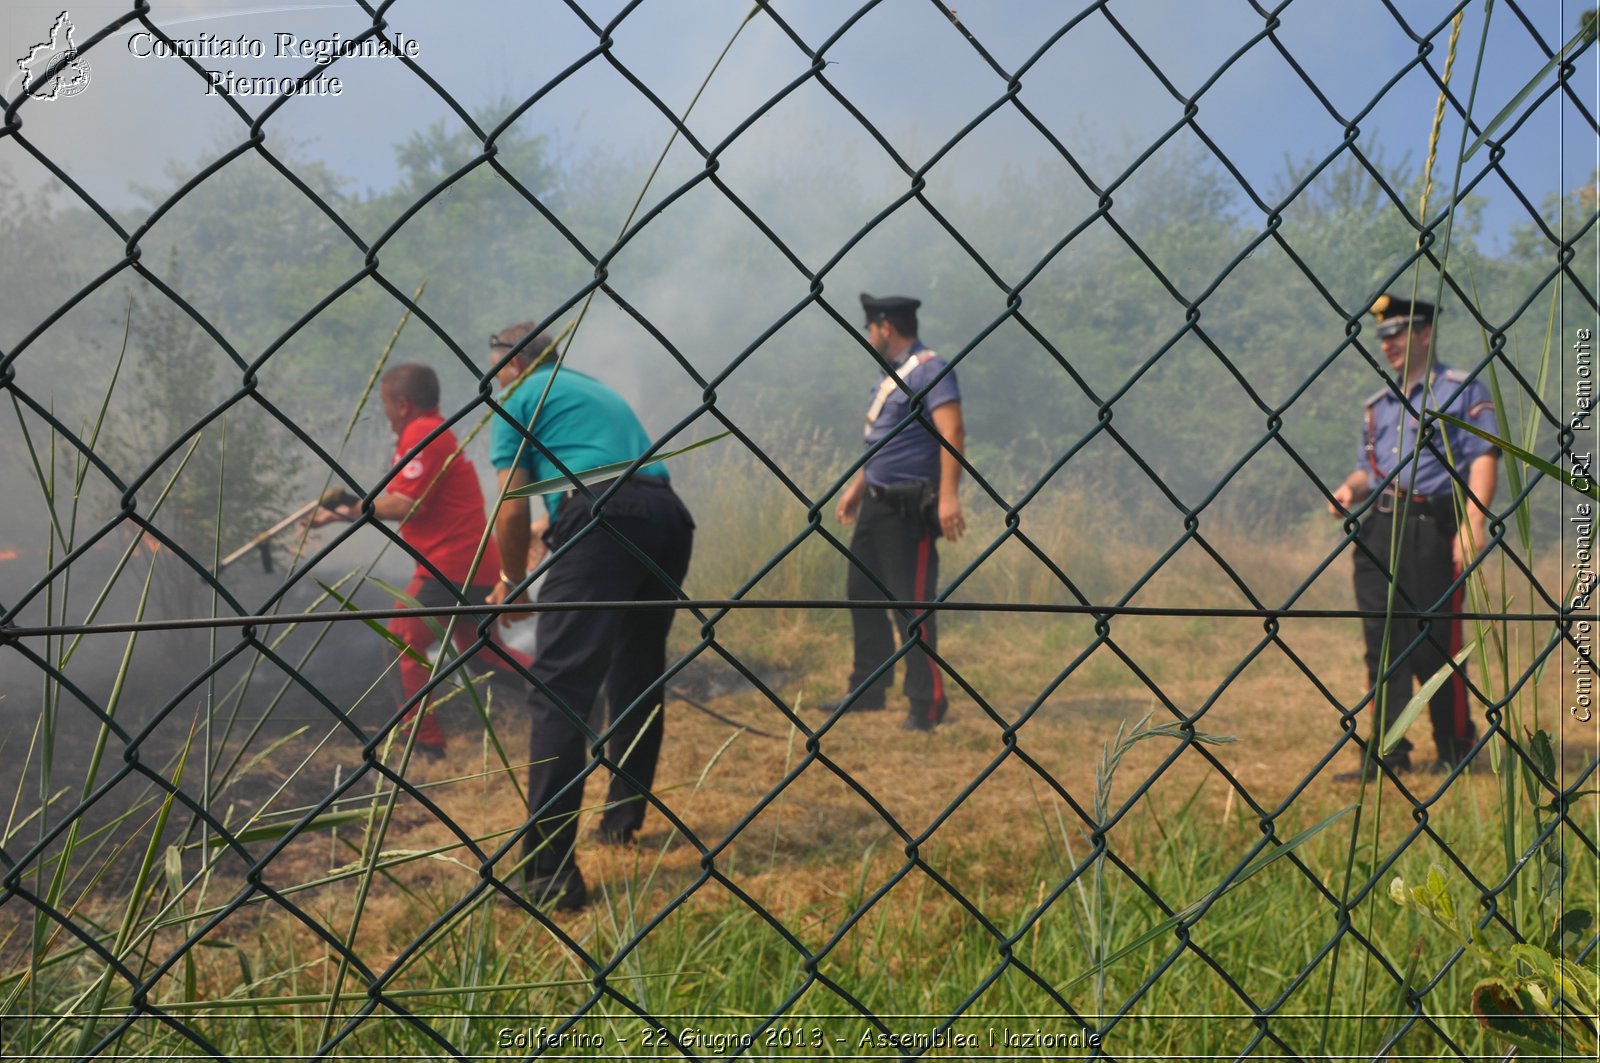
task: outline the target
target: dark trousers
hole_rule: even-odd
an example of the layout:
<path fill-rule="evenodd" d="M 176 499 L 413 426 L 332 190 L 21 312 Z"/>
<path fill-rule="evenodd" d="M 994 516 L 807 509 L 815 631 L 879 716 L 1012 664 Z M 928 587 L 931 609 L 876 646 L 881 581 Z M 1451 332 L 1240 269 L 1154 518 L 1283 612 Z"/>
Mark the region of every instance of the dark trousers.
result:
<path fill-rule="evenodd" d="M 939 576 L 934 524 L 926 512 L 915 505 L 883 497 L 871 488 L 860 507 L 850 549 L 857 559 L 887 587 L 894 600 L 930 600 L 937 594 Z M 854 665 L 850 682 L 852 689 L 859 686 L 896 651 L 896 632 L 901 643 L 914 643 L 905 656 L 904 692 L 911 702 L 911 712 L 935 724 L 945 716 L 947 705 L 941 670 L 928 652 L 936 649 L 937 623 L 934 611 L 922 616 L 916 632 L 910 630 L 910 617 L 895 609 L 893 623 L 886 609 L 851 609 L 854 643 Z M 884 594 L 857 564 L 851 564 L 847 576 L 847 598 L 853 601 L 884 600 Z M 856 704 L 865 708 L 881 707 L 892 684 L 892 669 L 861 694 Z"/>
<path fill-rule="evenodd" d="M 1452 552 L 1456 522 L 1446 499 L 1441 502 L 1409 504 L 1403 523 L 1399 514 L 1370 512 L 1363 518 L 1355 555 L 1355 587 L 1357 606 L 1362 611 L 1384 611 L 1391 581 L 1389 570 L 1391 538 L 1398 526 L 1394 609 L 1459 611 L 1461 592 L 1444 599 L 1456 575 Z M 1389 625 L 1388 652 L 1389 677 L 1383 682 L 1386 721 L 1396 719 L 1415 692 L 1416 686 L 1430 678 L 1460 650 L 1460 622 L 1443 619 L 1426 621 L 1395 618 Z M 1439 758 L 1451 764 L 1461 761 L 1475 740 L 1476 729 L 1467 707 L 1466 684 L 1457 672 L 1430 698 L 1429 713 Z M 1363 619 L 1368 680 L 1378 689 L 1386 622 L 1381 618 Z M 1412 742 L 1402 739 L 1395 752 L 1410 751 Z"/>
<path fill-rule="evenodd" d="M 604 761 L 613 773 L 601 829 L 622 832 L 636 831 L 644 819 L 646 797 L 652 786 L 664 728 L 662 712 L 666 641 L 675 613 L 671 609 L 595 611 L 554 611 L 537 614 L 537 656 L 529 670 L 537 682 L 529 700 L 531 719 L 529 801 L 535 819 L 524 843 L 532 856 L 525 868 L 529 876 L 555 873 L 568 862 L 576 841 L 583 786 L 581 779 L 600 725 L 590 729 L 590 714 L 602 684 L 607 691 L 608 721 L 615 727 L 606 744 Z M 547 540 L 554 550 L 575 539 L 575 545 L 548 570 L 540 594 L 541 603 L 675 599 L 690 560 L 694 522 L 670 486 L 648 482 L 631 481 L 605 504 L 599 525 L 592 527 L 591 504 L 582 496 L 564 500 Z M 633 550 L 649 558 L 666 577 L 666 581 L 650 570 Z"/>

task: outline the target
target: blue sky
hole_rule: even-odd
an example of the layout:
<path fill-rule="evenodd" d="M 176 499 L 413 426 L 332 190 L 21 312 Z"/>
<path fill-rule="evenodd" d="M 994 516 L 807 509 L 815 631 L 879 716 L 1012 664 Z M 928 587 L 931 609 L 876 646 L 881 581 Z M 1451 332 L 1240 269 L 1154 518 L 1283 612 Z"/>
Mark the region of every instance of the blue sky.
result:
<path fill-rule="evenodd" d="M 1090 12 L 1022 76 L 1021 99 L 1072 149 L 1110 176 L 1182 117 L 1182 107 L 1112 24 L 1114 19 L 1182 95 L 1193 94 L 1265 25 L 1245 0 L 1112 0 L 1104 12 Z M 72 100 L 30 101 L 19 111 L 25 134 L 98 197 L 124 202 L 129 182 L 165 187 L 170 159 L 192 167 L 245 135 L 245 125 L 178 59 L 131 55 L 129 29 L 88 50 L 91 86 Z M 916 166 L 1005 92 L 1005 81 L 928 0 L 883 0 L 826 49 L 828 78 Z M 416 39 L 419 65 L 469 109 L 532 94 L 595 46 L 596 34 L 561 1 L 429 3 L 401 0 L 388 11 L 390 29 Z M 292 100 L 268 125 L 269 144 L 297 143 L 303 156 L 322 159 L 364 188 L 384 188 L 396 177 L 393 144 L 450 112 L 436 93 L 394 59 L 340 61 L 341 96 Z M 1206 88 L 1198 100 L 1198 123 L 1251 182 L 1266 188 L 1282 177 L 1286 159 L 1303 160 L 1337 148 L 1344 131 L 1270 42 L 1260 42 Z M 1275 38 L 1342 113 L 1354 115 L 1416 54 L 1417 47 L 1378 0 L 1300 1 L 1285 8 Z M 613 55 L 666 103 L 680 112 L 752 5 L 744 0 L 645 0 L 615 29 Z M 523 121 L 578 158 L 591 149 L 654 156 L 669 134 L 668 122 L 609 63 L 592 62 L 550 92 Z M 771 18 L 759 13 L 746 25 L 689 123 L 702 142 L 715 143 L 809 67 L 807 56 Z M 742 137 L 740 145 L 782 165 L 783 153 L 846 154 L 864 177 L 899 191 L 905 182 L 840 105 L 813 81 L 788 97 Z M 174 37 L 245 36 L 273 48 L 278 32 L 313 38 L 359 33 L 368 20 L 355 4 L 336 0 L 299 4 L 154 0 L 152 19 Z M 1512 141 L 1505 168 L 1533 200 L 1587 183 L 1596 163 L 1596 137 L 1572 104 L 1552 99 Z M 1495 6 L 1485 43 L 1483 4 L 1467 10 L 1452 82 L 1464 97 L 1485 44 L 1476 114 L 1494 114 L 1544 62 L 1528 31 L 1505 4 Z M 956 5 L 961 22 L 1005 70 L 1015 71 L 1081 7 L 1063 0 L 990 0 Z M 1423 71 L 1413 70 L 1360 123 L 1362 141 L 1421 168 L 1437 91 Z M 981 187 L 1005 167 L 1054 155 L 1042 138 L 1005 107 L 939 165 L 963 187 Z M 776 0 L 771 6 L 812 49 L 818 48 L 861 8 L 848 0 Z M 11 62 L 48 31 L 60 4 L 7 4 L 2 49 Z M 1548 43 L 1569 38 L 1583 4 L 1541 1 L 1525 4 Z M 253 76 L 296 74 L 307 62 L 269 59 L 204 58 L 201 65 Z M 1491 238 L 1522 218 L 1522 210 L 1495 179 L 1482 195 Z M 68 7 L 80 42 L 129 7 L 100 2 Z M 1401 0 L 1397 7 L 1420 34 L 1435 31 L 1451 8 L 1435 0 Z M 0 140 L 0 161 L 27 185 L 49 179 L 14 143 Z M 1461 128 L 1453 117 L 1445 126 L 1437 179 L 1447 184 Z M 1577 91 L 1592 114 L 1596 108 L 1595 51 L 1581 61 Z M 625 6 L 618 0 L 585 0 L 581 7 L 601 25 Z M 1447 37 L 1439 33 L 1433 61 L 1442 67 Z M 13 75 L 5 91 L 13 99 L 21 86 Z"/>

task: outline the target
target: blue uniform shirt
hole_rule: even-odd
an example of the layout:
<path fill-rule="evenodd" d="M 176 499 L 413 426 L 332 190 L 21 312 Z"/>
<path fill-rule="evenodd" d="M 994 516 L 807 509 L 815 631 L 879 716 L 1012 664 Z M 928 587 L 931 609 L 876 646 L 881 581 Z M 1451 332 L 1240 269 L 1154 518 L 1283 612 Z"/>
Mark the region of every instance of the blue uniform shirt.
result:
<path fill-rule="evenodd" d="M 596 379 L 569 368 L 562 368 L 550 387 L 533 429 L 534 436 L 573 474 L 638 457 L 651 448 L 652 440 L 629 405 L 620 395 Z M 530 443 L 502 416 L 496 416 L 491 426 L 490 457 L 495 468 L 503 470 L 516 465 L 529 471 L 534 482 L 563 474 L 537 447 Z M 531 373 L 501 405 L 523 426 L 529 425 L 554 368 L 547 365 Z M 666 469 L 659 464 L 641 467 L 635 474 L 668 479 Z M 549 516 L 553 519 L 564 491 L 544 496 Z"/>
<path fill-rule="evenodd" d="M 1367 473 L 1370 488 L 1376 490 L 1396 468 L 1400 470 L 1390 487 L 1430 497 L 1451 493 L 1453 480 L 1446 467 L 1451 464 L 1463 478 L 1473 460 L 1494 450 L 1493 445 L 1462 429 L 1436 421 L 1431 442 L 1423 447 L 1417 459 L 1413 478 L 1412 457 L 1416 444 L 1418 423 L 1391 388 L 1386 388 L 1367 400 L 1364 426 L 1358 454 L 1358 467 Z M 1406 396 L 1412 408 L 1420 411 L 1426 408 L 1440 410 L 1494 434 L 1498 434 L 1497 420 L 1489 390 L 1481 380 L 1467 381 L 1466 373 L 1436 364 L 1430 372 L 1431 391 L 1424 395 L 1426 380 L 1418 382 Z"/>
<path fill-rule="evenodd" d="M 888 441 L 865 465 L 866 482 L 870 485 L 882 487 L 919 481 L 935 484 L 939 482 L 941 445 L 928 428 L 913 421 Z M 900 372 L 909 360 L 927 354 L 903 378 L 906 390 L 892 384 L 876 415 L 867 426 L 865 440 L 869 448 L 885 438 L 909 413 L 913 394 L 928 386 L 929 382 L 946 368 L 947 362 L 919 342 L 914 343 L 903 360 L 894 366 Z M 955 373 L 950 372 L 922 397 L 923 412 L 929 414 L 940 406 L 961 400 Z M 875 403 L 883 381 L 873 387 L 872 398 Z"/>

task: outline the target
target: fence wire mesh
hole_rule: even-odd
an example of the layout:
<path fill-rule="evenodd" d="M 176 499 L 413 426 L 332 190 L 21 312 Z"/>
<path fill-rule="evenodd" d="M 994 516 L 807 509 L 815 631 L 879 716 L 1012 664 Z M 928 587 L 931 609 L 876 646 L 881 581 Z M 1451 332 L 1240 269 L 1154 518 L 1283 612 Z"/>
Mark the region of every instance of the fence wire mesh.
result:
<path fill-rule="evenodd" d="M 969 11 L 933 1 L 808 5 L 762 1 L 695 39 L 754 51 L 759 91 L 716 93 L 718 65 L 663 58 L 661 4 L 564 1 L 525 12 L 489 7 L 471 37 L 533 19 L 500 101 L 484 107 L 454 94 L 408 4 L 352 1 L 331 45 L 304 40 L 274 77 L 248 76 L 250 36 L 193 32 L 190 5 L 9 12 L 23 58 L 5 96 L 7 290 L 0 384 L 9 403 L 0 593 L 6 814 L 0 845 L 0 1042 L 8 1057 L 678 1057 L 1501 1058 L 1511 1046 L 1593 1053 L 1598 742 L 1592 716 L 1592 335 L 1598 326 L 1595 179 L 1541 153 L 1597 141 L 1594 16 L 1562 5 L 1235 4 L 1227 48 L 1187 50 L 1137 3 Z M 667 463 L 699 523 L 694 561 L 671 602 L 390 605 L 418 556 L 376 507 L 424 442 L 391 457 L 373 387 L 387 359 L 428 362 L 444 381 L 443 426 L 469 442 L 506 403 L 480 336 L 531 316 L 579 370 L 610 379 L 646 414 L 654 456 L 727 434 Z M 593 901 L 580 913 L 520 901 L 529 676 L 483 678 L 501 614 L 618 609 L 676 616 L 663 688 L 671 720 L 645 829 L 632 846 L 579 845 Z M 1436 301 L 1449 364 L 1492 391 L 1500 432 L 1556 469 L 1505 452 L 1476 555 L 1444 598 L 1350 605 L 1349 566 L 1384 497 L 1326 514 L 1358 448 L 1364 397 L 1393 389 L 1369 308 L 1385 292 Z M 833 510 L 872 454 L 934 424 L 920 386 L 890 437 L 863 452 L 849 434 L 886 364 L 858 327 L 861 286 L 922 296 L 924 334 L 960 378 L 971 443 L 959 452 L 968 534 L 944 545 L 943 580 L 905 599 L 856 555 Z M 1451 620 L 1468 632 L 1452 665 L 1475 725 L 1469 748 L 1379 762 L 1360 623 L 1388 619 L 1384 671 L 1405 672 Z M 195 93 L 228 119 L 199 159 L 128 197 L 71 109 L 127 95 L 153 138 L 160 100 Z M 294 138 L 337 81 L 375 127 L 403 111 L 447 116 L 403 143 L 391 190 L 359 193 Z M 925 648 L 951 692 L 951 717 L 929 736 L 852 709 Z M 913 635 L 851 690 L 844 573 L 856 564 Z M 1079 63 L 1143 109 L 1113 148 L 1085 150 L 1050 69 Z M 564 157 L 545 133 L 605 84 L 605 121 L 648 130 L 651 157 Z M 421 691 L 397 699 L 391 674 L 407 656 L 378 634 L 395 615 L 427 616 L 443 630 Z M 331 485 L 359 495 L 360 519 L 331 535 L 278 519 Z M 1375 46 L 1352 79 L 1324 49 L 1327 19 L 1364 21 Z M 622 755 L 591 719 L 586 828 Z M 1398 164 L 1367 133 L 1418 102 L 1416 156 Z M 1269 173 L 1254 141 L 1317 126 L 1322 147 Z M 428 701 L 452 740 L 443 761 L 423 761 L 405 714 Z M 597 535 L 624 502 L 608 478 L 576 495 Z M 898 71 L 899 111 L 866 90 L 871 65 Z M 1459 507 L 1483 489 L 1443 454 Z M 1473 1016 L 1528 1012 L 1499 1037 Z M 1290 106 L 1250 92 L 1265 67 Z M 796 114 L 825 103 L 826 128 Z"/>

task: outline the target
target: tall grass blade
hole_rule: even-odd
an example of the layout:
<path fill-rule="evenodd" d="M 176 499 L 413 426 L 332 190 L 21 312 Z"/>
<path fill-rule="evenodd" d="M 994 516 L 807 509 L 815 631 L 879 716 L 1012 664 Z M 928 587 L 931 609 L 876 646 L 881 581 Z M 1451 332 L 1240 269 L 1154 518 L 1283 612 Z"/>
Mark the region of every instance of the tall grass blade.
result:
<path fill-rule="evenodd" d="M 1449 424 L 1468 431 L 1501 449 L 1514 455 L 1539 471 L 1556 479 L 1569 488 L 1600 502 L 1600 484 L 1575 470 L 1566 470 L 1512 442 L 1451 415 L 1432 409 L 1430 413 Z"/>
<path fill-rule="evenodd" d="M 1464 645 L 1452 659 L 1436 671 L 1413 695 L 1391 723 L 1381 739 L 1380 754 L 1387 755 L 1395 748 L 1432 698 L 1450 677 L 1464 664 L 1479 643 L 1476 639 Z"/>
<path fill-rule="evenodd" d="M 1179 926 L 1256 875 L 1303 845 L 1345 816 L 1356 810 L 1358 805 L 1350 805 L 1329 816 L 1260 856 L 1230 881 L 1153 926 L 1128 944 L 1109 954 L 1094 967 L 1058 987 L 1063 991 L 1099 975 L 1109 965 L 1153 942 Z"/>
<path fill-rule="evenodd" d="M 431 666 L 431 661 L 422 653 L 391 632 L 382 622 L 369 617 L 361 617 L 361 622 L 404 655 L 425 666 Z M 318 580 L 317 585 L 329 596 L 338 601 L 344 611 L 359 612 L 360 608 L 350 599 Z"/>
<path fill-rule="evenodd" d="M 112 952 L 119 959 L 126 957 L 137 934 L 140 917 L 148 900 L 147 890 L 158 869 L 166 867 L 166 829 L 195 739 L 198 727 L 192 724 L 173 773 L 172 790 L 165 795 L 128 896 L 128 901 Z M 95 1019 L 103 1013 L 115 971 L 108 967 L 96 985 L 80 1035 L 77 1054 L 84 1055 L 93 1042 L 96 1029 Z"/>
<path fill-rule="evenodd" d="M 1592 10 L 1582 15 L 1579 29 L 1495 116 L 1466 150 L 1463 155 L 1463 162 L 1467 160 L 1493 136 L 1495 132 L 1515 115 L 1531 95 L 1538 91 L 1547 77 L 1579 52 L 1596 40 L 1598 12 Z"/>
<path fill-rule="evenodd" d="M 267 841 L 276 841 L 285 837 L 316 831 L 332 830 L 343 825 L 363 822 L 367 816 L 364 811 L 325 812 L 303 823 L 299 820 L 248 827 L 232 833 L 233 840 L 240 843 Z M 196 846 L 191 844 L 190 848 L 217 849 L 227 844 L 227 840 L 217 837 L 208 837 Z"/>
<path fill-rule="evenodd" d="M 576 471 L 570 476 L 555 476 L 504 492 L 506 498 L 518 498 L 570 490 L 576 483 L 589 486 L 611 479 L 632 467 L 636 461 L 631 460 L 612 463 L 581 471 Z M 697 450 L 731 435 L 731 431 L 724 431 L 687 446 L 655 455 L 641 469 Z"/>

